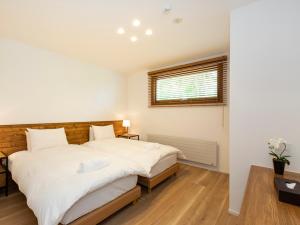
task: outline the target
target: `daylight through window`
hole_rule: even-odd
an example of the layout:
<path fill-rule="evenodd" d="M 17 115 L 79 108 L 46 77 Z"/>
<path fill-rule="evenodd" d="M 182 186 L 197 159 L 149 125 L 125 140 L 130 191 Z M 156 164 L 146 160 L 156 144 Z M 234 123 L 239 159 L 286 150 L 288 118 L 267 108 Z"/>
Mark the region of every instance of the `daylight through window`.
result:
<path fill-rule="evenodd" d="M 157 71 L 149 72 L 149 98 L 151 107 L 152 106 L 185 105 L 186 104 L 194 105 L 209 104 L 224 104 L 226 99 L 226 82 L 227 58 L 225 57 L 221 57 L 203 61 L 174 67 Z"/>

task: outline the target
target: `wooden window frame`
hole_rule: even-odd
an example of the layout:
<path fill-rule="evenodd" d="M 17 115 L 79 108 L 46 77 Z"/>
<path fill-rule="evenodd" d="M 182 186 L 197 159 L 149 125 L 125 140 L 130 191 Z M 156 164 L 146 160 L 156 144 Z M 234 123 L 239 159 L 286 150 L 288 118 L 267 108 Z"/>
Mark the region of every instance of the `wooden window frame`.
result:
<path fill-rule="evenodd" d="M 223 56 L 215 58 L 196 62 L 168 68 L 149 72 L 148 73 L 149 102 L 149 107 L 162 106 L 170 106 L 207 105 L 224 105 L 226 98 L 226 74 L 227 68 L 225 68 L 227 65 L 227 56 Z M 156 91 L 157 79 L 165 77 L 173 77 L 185 75 L 190 74 L 197 72 L 206 71 L 207 67 L 207 71 L 214 70 L 217 68 L 218 72 L 217 82 L 218 90 L 217 97 L 198 98 L 183 100 L 178 99 L 174 100 L 156 100 Z"/>

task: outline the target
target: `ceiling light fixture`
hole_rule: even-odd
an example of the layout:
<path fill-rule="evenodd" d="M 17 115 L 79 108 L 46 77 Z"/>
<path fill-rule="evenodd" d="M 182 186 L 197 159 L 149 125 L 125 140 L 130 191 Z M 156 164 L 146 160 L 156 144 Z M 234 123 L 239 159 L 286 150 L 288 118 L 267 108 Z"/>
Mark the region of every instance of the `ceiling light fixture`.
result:
<path fill-rule="evenodd" d="M 132 25 L 135 27 L 136 27 L 140 26 L 141 22 L 137 19 L 135 19 L 132 21 Z"/>
<path fill-rule="evenodd" d="M 147 29 L 145 32 L 145 33 L 147 36 L 151 36 L 153 33 L 152 29 Z"/>
<path fill-rule="evenodd" d="M 125 32 L 124 28 L 120 27 L 119 29 L 118 27 L 117 33 L 120 34 L 124 34 Z"/>
<path fill-rule="evenodd" d="M 130 38 L 131 42 L 135 42 L 139 39 L 135 36 L 133 36 Z"/>

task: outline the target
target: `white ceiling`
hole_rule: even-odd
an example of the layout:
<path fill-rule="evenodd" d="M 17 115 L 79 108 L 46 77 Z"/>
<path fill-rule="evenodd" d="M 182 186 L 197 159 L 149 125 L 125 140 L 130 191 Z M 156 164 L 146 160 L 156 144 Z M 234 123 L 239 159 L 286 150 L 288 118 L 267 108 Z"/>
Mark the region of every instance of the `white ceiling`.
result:
<path fill-rule="evenodd" d="M 176 63 L 228 52 L 229 46 L 229 14 L 230 10 L 246 4 L 255 0 L 105 0 L 28 0 L 24 1 L 14 0 L 0 0 L 0 37 L 9 38 L 24 42 L 34 46 L 48 49 L 85 62 L 94 64 L 126 74 L 133 73 L 139 70 L 150 69 Z M 163 6 L 171 1 L 173 9 L 168 15 L 162 13 Z M 135 17 L 141 20 L 141 28 L 132 28 L 131 22 Z M 128 32 L 136 35 L 141 39 L 135 43 L 131 43 L 128 36 Z M 122 26 L 128 31 L 124 36 L 116 35 L 116 29 Z M 154 33 L 150 38 L 143 35 L 144 30 L 148 27 L 152 28 Z M 175 17 L 183 17 L 183 21 L 180 25 L 172 22 Z"/>

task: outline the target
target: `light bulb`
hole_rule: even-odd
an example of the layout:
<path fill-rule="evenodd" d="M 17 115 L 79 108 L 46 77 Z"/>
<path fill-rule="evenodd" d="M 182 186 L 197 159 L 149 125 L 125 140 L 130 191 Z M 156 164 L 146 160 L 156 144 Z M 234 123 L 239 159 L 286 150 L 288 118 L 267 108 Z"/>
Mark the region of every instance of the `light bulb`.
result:
<path fill-rule="evenodd" d="M 135 19 L 132 21 L 132 25 L 136 27 L 140 26 L 141 22 L 137 19 Z"/>
<path fill-rule="evenodd" d="M 133 42 L 135 42 L 139 39 L 135 36 L 133 36 L 129 39 Z"/>
<path fill-rule="evenodd" d="M 118 27 L 117 33 L 120 34 L 124 34 L 125 32 L 124 28 L 120 27 L 119 29 Z"/>

